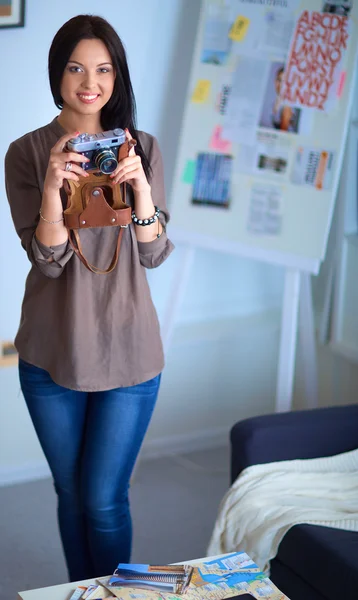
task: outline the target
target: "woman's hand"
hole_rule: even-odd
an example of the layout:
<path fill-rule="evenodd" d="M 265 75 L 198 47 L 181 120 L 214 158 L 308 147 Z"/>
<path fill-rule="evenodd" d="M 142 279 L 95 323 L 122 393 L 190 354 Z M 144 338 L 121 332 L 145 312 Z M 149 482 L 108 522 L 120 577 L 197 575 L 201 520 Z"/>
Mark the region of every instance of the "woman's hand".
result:
<path fill-rule="evenodd" d="M 140 156 L 136 155 L 135 152 L 134 147 L 132 147 L 127 158 L 122 159 L 119 163 L 117 168 L 110 176 L 115 184 L 127 182 L 135 192 L 149 191 L 150 187 L 143 169 Z M 127 128 L 125 131 L 127 140 L 131 140 L 132 137 Z"/>
<path fill-rule="evenodd" d="M 88 158 L 76 152 L 67 152 L 63 150 L 70 139 L 77 136 L 79 132 L 75 132 L 61 137 L 51 150 L 49 161 L 44 183 L 44 190 L 51 191 L 57 191 L 62 188 L 64 179 L 79 181 L 79 175 L 86 177 L 89 174 L 76 163 L 82 162 L 89 162 Z M 66 172 L 66 164 L 70 162 L 71 164 L 71 169 Z"/>

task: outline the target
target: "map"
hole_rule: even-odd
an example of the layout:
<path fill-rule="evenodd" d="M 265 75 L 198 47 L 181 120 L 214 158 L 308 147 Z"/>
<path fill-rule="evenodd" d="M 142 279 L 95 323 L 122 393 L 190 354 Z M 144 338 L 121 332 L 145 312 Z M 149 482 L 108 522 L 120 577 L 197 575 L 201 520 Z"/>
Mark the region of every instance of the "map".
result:
<path fill-rule="evenodd" d="M 95 600 L 99 598 L 108 598 L 109 593 L 119 600 L 223 600 L 232 596 L 240 596 L 240 594 L 249 593 L 258 600 L 289 600 L 264 574 L 245 552 L 236 552 L 193 564 L 195 568 L 191 582 L 185 594 L 181 595 L 130 588 L 118 588 L 108 587 L 109 577 L 98 579 L 99 589 L 92 595 L 88 596 L 88 600 Z"/>

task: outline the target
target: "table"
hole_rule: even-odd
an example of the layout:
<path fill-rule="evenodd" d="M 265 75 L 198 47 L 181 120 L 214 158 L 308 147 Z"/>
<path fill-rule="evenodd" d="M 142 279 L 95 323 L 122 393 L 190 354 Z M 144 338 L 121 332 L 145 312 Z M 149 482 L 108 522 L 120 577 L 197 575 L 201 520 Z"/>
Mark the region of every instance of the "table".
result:
<path fill-rule="evenodd" d="M 97 583 L 95 578 L 81 581 L 69 583 L 32 590 L 21 592 L 19 592 L 17 600 L 67 600 L 74 591 L 77 586 L 87 586 L 93 583 Z M 175 564 L 194 564 L 206 559 L 200 558 L 190 561 L 184 561 Z M 218 557 L 212 556 L 213 559 Z"/>
<path fill-rule="evenodd" d="M 96 583 L 96 579 L 90 579 L 79 582 L 74 582 L 32 590 L 21 592 L 18 593 L 18 600 L 67 600 L 74 591 L 77 585 L 82 585 L 87 586 L 92 583 Z"/>
<path fill-rule="evenodd" d="M 93 583 L 96 583 L 96 579 L 83 580 L 83 581 L 67 583 L 65 584 L 32 590 L 21 592 L 18 593 L 18 600 L 68 600 L 77 586 L 87 586 Z M 227 556 L 224 554 L 196 559 L 195 560 L 183 561 L 173 564 L 189 564 L 194 565 L 205 560 L 213 560 Z M 281 595 L 282 600 L 290 600 L 283 594 Z"/>

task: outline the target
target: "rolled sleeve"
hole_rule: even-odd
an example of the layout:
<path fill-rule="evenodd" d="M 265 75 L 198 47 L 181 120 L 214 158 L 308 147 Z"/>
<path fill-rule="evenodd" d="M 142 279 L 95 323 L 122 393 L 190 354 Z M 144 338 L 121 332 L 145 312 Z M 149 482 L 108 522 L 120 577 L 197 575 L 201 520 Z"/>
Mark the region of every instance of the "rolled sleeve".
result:
<path fill-rule="evenodd" d="M 153 202 L 160 210 L 159 219 L 163 227 L 163 231 L 160 237 L 148 242 L 142 242 L 138 241 L 138 247 L 140 262 L 145 268 L 155 268 L 161 265 L 167 258 L 174 249 L 173 243 L 167 238 L 166 227 L 170 217 L 166 204 L 164 182 L 164 176 L 162 156 L 158 143 L 155 137 L 147 134 L 145 139 L 142 143 L 143 147 L 146 151 L 152 172 L 150 180 L 152 198 Z"/>
<path fill-rule="evenodd" d="M 62 272 L 66 264 L 73 255 L 73 250 L 68 241 L 62 244 L 50 247 L 45 245 L 38 240 L 34 234 L 32 239 L 31 250 L 32 250 L 33 260 L 37 265 L 43 274 L 51 278 L 59 276 Z"/>
<path fill-rule="evenodd" d="M 31 151 L 25 152 L 23 147 L 17 142 L 12 142 L 5 157 L 5 180 L 7 195 L 14 224 L 17 233 L 32 265 L 37 268 L 47 277 L 56 278 L 61 274 L 66 264 L 73 254 L 73 250 L 67 242 L 58 246 L 48 247 L 39 242 L 35 236 L 37 226 L 39 218 L 39 211 L 42 199 L 40 188 L 33 161 L 31 161 Z"/>
<path fill-rule="evenodd" d="M 167 258 L 173 250 L 174 246 L 170 240 L 169 240 L 165 231 L 164 230 L 160 237 L 148 242 L 138 242 L 138 250 L 141 264 L 147 268 L 155 268 L 161 265 Z"/>

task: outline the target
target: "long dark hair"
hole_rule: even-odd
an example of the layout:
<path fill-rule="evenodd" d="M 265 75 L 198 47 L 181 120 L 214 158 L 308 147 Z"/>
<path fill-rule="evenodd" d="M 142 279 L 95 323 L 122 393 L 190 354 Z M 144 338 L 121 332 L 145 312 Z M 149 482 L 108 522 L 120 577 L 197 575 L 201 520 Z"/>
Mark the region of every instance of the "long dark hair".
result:
<path fill-rule="evenodd" d="M 84 39 L 99 39 L 105 44 L 111 57 L 116 76 L 112 95 L 110 99 L 102 109 L 100 118 L 102 127 L 105 131 L 119 127 L 123 129 L 127 128 L 131 134 L 137 141 L 136 152 L 141 158 L 145 173 L 148 179 L 151 173 L 150 165 L 138 138 L 136 123 L 136 105 L 127 62 L 126 53 L 122 42 L 113 27 L 103 18 L 90 15 L 79 15 L 72 18 L 63 25 L 56 34 L 52 42 L 49 53 L 48 65 L 50 85 L 55 104 L 59 109 L 63 109 L 63 101 L 60 91 L 63 74 L 72 52 L 80 41 Z"/>

